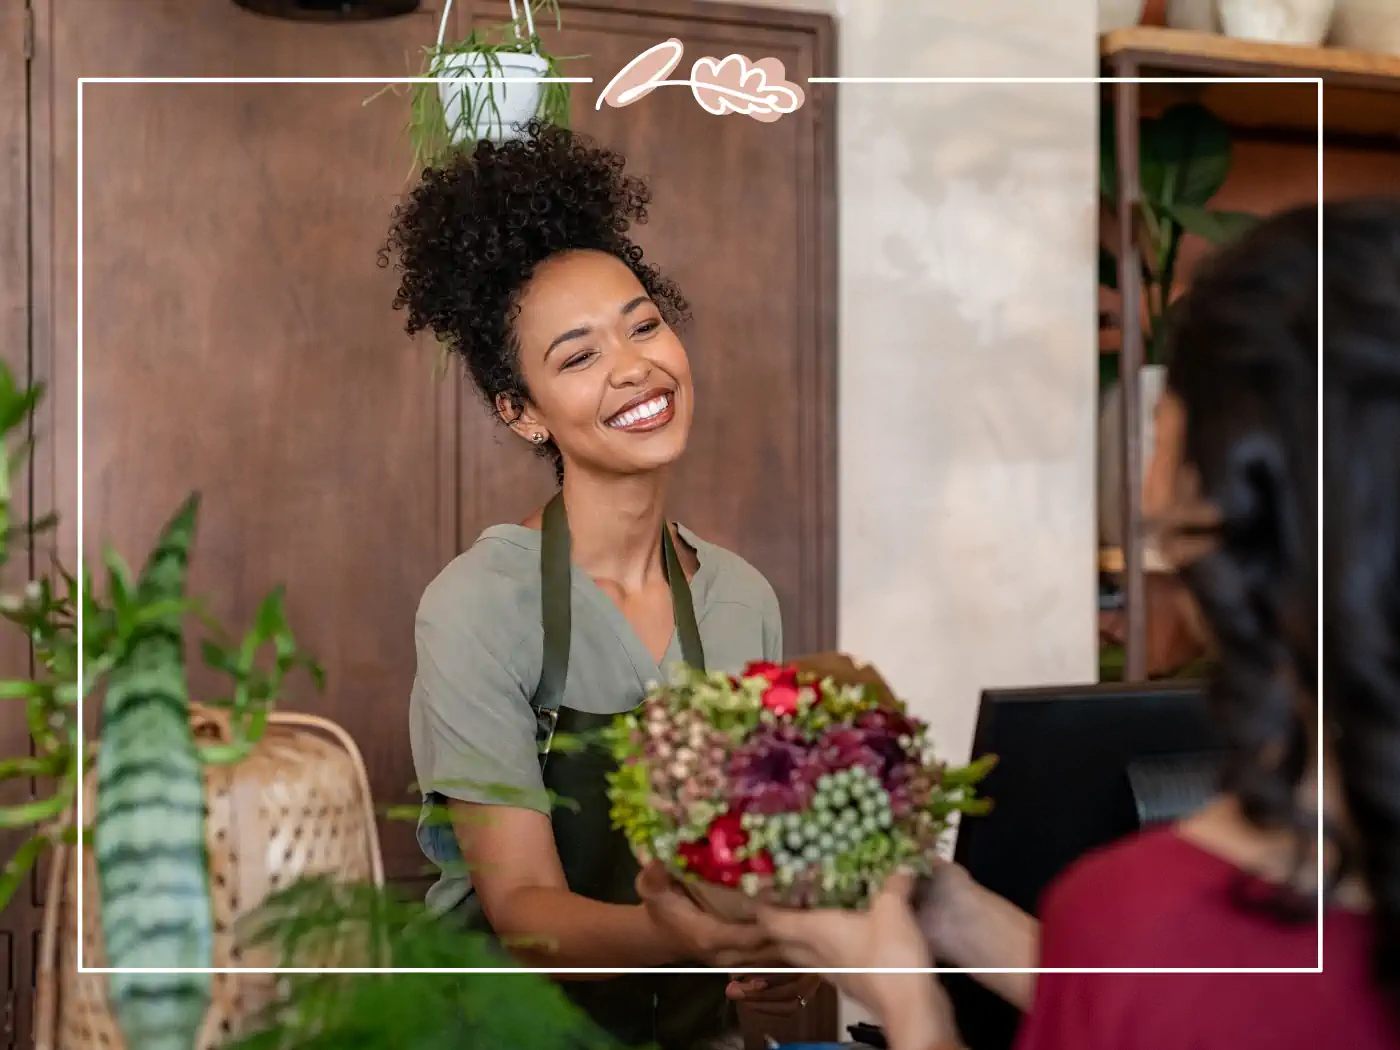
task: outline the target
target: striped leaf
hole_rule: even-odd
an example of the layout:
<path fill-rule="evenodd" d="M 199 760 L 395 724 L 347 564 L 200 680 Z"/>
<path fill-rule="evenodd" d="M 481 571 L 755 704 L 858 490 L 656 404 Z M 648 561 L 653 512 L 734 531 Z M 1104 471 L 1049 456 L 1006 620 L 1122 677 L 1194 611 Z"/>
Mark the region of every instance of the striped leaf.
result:
<path fill-rule="evenodd" d="M 150 614 L 122 618 L 115 659 L 108 676 L 97 768 L 98 790 L 93 839 L 98 866 L 103 934 L 109 967 L 191 968 L 212 966 L 213 927 L 205 837 L 203 781 L 189 720 L 182 624 L 187 566 L 197 518 L 198 494 L 191 496 L 166 527 L 127 599 Z M 210 996 L 210 975 L 183 973 L 108 974 L 110 1000 L 128 1046 L 142 1050 L 191 1050 L 202 1024 Z"/>

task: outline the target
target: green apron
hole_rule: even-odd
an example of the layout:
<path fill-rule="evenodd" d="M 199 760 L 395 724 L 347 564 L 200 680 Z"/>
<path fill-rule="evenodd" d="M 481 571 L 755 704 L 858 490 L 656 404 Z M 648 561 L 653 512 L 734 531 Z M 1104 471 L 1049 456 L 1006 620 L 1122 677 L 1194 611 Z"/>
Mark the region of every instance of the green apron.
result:
<path fill-rule="evenodd" d="M 622 832 L 612 827 L 606 777 L 615 766 L 610 756 L 600 747 L 549 754 L 554 733 L 585 734 L 599 730 L 618 716 L 577 711 L 562 705 L 570 651 L 572 594 L 571 541 L 562 495 L 556 495 L 544 509 L 541 547 L 541 593 L 544 642 L 541 678 L 531 703 L 536 715 L 544 784 L 559 800 L 573 803 L 556 807 L 552 819 L 555 841 L 570 891 L 583 897 L 615 904 L 639 904 L 634 884 L 640 869 Z M 632 1046 L 655 1041 L 664 1050 L 686 1050 L 738 1026 L 724 992 L 728 979 L 724 974 L 629 974 L 603 981 L 561 981 L 565 994 L 605 1029 Z M 672 594 L 675 625 L 684 661 L 703 669 L 704 655 L 691 594 L 668 528 L 662 528 L 663 563 Z"/>

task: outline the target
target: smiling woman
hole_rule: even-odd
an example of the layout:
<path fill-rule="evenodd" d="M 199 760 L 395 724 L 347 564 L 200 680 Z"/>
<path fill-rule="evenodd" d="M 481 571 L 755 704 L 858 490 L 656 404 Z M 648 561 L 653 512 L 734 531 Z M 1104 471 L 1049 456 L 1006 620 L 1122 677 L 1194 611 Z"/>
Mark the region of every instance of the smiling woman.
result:
<path fill-rule="evenodd" d="M 669 468 L 684 454 L 693 416 L 694 389 L 687 355 L 677 333 L 688 308 L 678 289 L 649 265 L 626 231 L 646 218 L 648 188 L 625 172 L 623 159 L 566 131 L 534 123 L 522 139 L 498 145 L 487 142 L 427 172 L 395 216 L 384 258 L 394 257 L 401 281 L 395 306 L 407 309 L 409 332 L 431 328 L 466 365 L 476 386 L 500 421 L 555 462 L 561 492 L 523 522 L 493 526 L 439 574 L 423 595 L 416 622 L 418 669 L 408 711 L 414 763 L 424 798 L 419 844 L 443 872 L 427 901 L 435 913 L 491 930 L 520 960 L 553 968 L 662 967 L 684 962 L 728 967 L 763 965 L 777 956 L 756 928 L 728 928 L 672 895 L 640 900 L 637 862 L 611 820 L 605 785 L 610 762 L 595 750 L 549 752 L 555 733 L 585 734 L 640 704 L 647 686 L 676 661 L 734 673 L 750 661 L 782 659 L 782 627 L 776 596 L 765 578 L 745 561 L 666 519 Z M 569 980 L 564 988 L 600 1024 L 632 1045 L 654 1041 L 665 1050 L 690 1050 L 731 1036 L 735 1027 L 726 996 L 800 997 L 808 988 L 798 981 L 728 983 L 724 975 L 605 975 Z"/>

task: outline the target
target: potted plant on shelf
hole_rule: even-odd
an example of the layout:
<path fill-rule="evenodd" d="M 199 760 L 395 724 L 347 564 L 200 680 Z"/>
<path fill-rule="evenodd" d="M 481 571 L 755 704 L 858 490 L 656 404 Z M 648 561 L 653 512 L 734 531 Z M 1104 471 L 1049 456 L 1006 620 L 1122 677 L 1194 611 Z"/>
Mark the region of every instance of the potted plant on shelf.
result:
<path fill-rule="evenodd" d="M 1140 199 L 1134 231 L 1141 273 L 1144 366 L 1138 378 L 1142 408 L 1144 469 L 1151 453 L 1153 412 L 1165 382 L 1164 356 L 1167 327 L 1183 241 L 1189 233 L 1217 245 L 1233 240 L 1258 222 L 1254 215 L 1210 208 L 1210 202 L 1226 181 L 1231 163 L 1231 138 L 1226 124 L 1204 107 L 1195 103 L 1175 105 L 1158 117 L 1141 122 L 1139 162 Z M 1121 546 L 1121 511 L 1119 497 L 1123 467 L 1118 353 L 1100 354 L 1099 513 L 1101 543 L 1107 547 Z M 1118 195 L 1115 125 L 1110 107 L 1101 114 L 1101 198 L 1107 212 L 1116 214 Z M 1100 285 L 1111 290 L 1118 290 L 1118 261 L 1114 252 L 1101 245 L 1099 257 Z"/>
<path fill-rule="evenodd" d="M 562 24 L 557 0 L 511 0 L 511 22 L 470 33 L 462 40 L 446 43 L 446 33 L 453 0 L 445 0 L 436 44 L 425 49 L 424 80 L 411 85 L 408 133 L 413 154 L 413 176 L 426 167 L 439 165 L 454 149 L 473 150 L 479 141 L 505 141 L 518 136 L 525 123 L 536 117 L 550 124 L 567 127 L 570 119 L 570 84 L 558 80 L 562 63 L 580 56 L 554 57 L 544 49 L 536 28 L 536 15 L 552 16 L 557 30 Z M 426 78 L 452 78 L 435 84 Z"/>

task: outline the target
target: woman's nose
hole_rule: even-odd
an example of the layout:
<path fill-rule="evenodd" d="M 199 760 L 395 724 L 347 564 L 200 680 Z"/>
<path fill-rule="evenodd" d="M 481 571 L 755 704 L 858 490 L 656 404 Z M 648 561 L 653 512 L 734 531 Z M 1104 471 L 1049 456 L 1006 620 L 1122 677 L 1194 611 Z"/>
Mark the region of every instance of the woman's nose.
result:
<path fill-rule="evenodd" d="M 652 366 L 646 356 L 625 345 L 619 348 L 614 359 L 614 365 L 610 377 L 613 384 L 617 386 L 635 386 L 645 382 L 652 372 Z"/>

